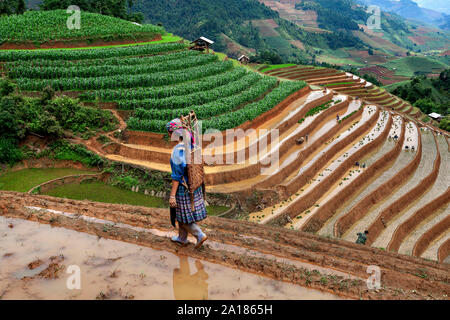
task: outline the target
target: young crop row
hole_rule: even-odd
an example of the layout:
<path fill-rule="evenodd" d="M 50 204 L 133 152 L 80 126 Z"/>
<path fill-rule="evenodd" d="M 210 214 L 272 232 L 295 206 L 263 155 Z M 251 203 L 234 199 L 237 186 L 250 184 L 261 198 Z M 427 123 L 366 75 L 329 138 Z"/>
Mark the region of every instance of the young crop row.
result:
<path fill-rule="evenodd" d="M 78 60 L 42 60 L 18 61 L 8 62 L 4 65 L 7 70 L 18 70 L 32 68 L 39 68 L 37 67 L 46 68 L 50 67 L 59 68 L 82 67 L 93 66 L 116 65 L 132 65 L 149 64 L 163 62 L 178 59 L 199 55 L 199 51 L 187 50 L 173 52 L 153 55 L 148 55 L 132 57 L 118 57 Z"/>
<path fill-rule="evenodd" d="M 161 99 L 129 100 L 123 100 L 118 102 L 119 109 L 126 110 L 131 110 L 140 108 L 147 109 L 169 109 L 183 108 L 195 105 L 200 105 L 239 93 L 249 88 L 263 78 L 259 74 L 251 72 L 239 80 L 234 82 L 228 83 L 222 86 L 217 87 L 211 90 L 196 92 L 182 96 L 174 96 Z M 158 112 L 159 110 L 153 110 Z"/>
<path fill-rule="evenodd" d="M 212 119 L 224 119 L 230 117 L 235 113 L 239 115 L 247 110 L 248 105 L 239 109 L 239 107 L 249 102 L 259 98 L 277 85 L 278 81 L 274 78 L 264 78 L 255 85 L 240 94 L 224 98 L 208 104 L 203 105 L 172 110 L 173 109 L 156 110 L 154 109 L 150 110 L 138 109 L 133 117 L 130 117 L 127 123 L 129 129 L 134 130 L 158 132 L 164 132 L 166 122 L 170 119 L 189 113 L 193 109 L 200 120 L 211 118 L 206 120 L 202 123 L 215 120 Z M 264 101 L 273 92 L 278 90 L 278 87 L 269 92 L 261 101 Z M 221 130 L 228 129 L 223 126 L 227 124 L 225 123 L 220 127 L 208 127 Z M 281 84 L 283 88 L 285 87 L 282 82 Z M 211 125 L 216 124 L 212 122 Z"/>
<path fill-rule="evenodd" d="M 62 81 L 66 78 L 78 77 L 83 78 L 109 76 L 125 74 L 131 74 L 135 75 L 140 74 L 150 74 L 158 72 L 164 72 L 183 69 L 194 66 L 199 66 L 218 61 L 218 57 L 215 55 L 198 55 L 189 57 L 151 64 L 129 65 L 113 65 L 91 66 L 78 66 L 66 68 L 48 67 L 44 68 L 38 67 L 31 68 L 21 67 L 14 69 L 9 72 L 9 76 L 13 78 L 42 79 L 53 79 L 58 78 Z"/>
<path fill-rule="evenodd" d="M 284 81 L 280 82 L 279 86 L 273 90 L 261 100 L 248 105 L 246 107 L 239 110 L 208 119 L 203 122 L 203 130 L 212 129 L 216 129 L 222 131 L 231 128 L 237 127 L 247 121 L 253 120 L 260 115 L 270 110 L 290 95 L 306 86 L 306 83 L 302 81 L 296 81 L 288 82 Z"/>
<path fill-rule="evenodd" d="M 84 101 L 94 101 L 98 99 L 105 101 L 134 100 L 153 99 L 161 99 L 174 96 L 181 96 L 205 90 L 210 90 L 215 88 L 237 80 L 242 77 L 248 72 L 243 68 L 233 68 L 233 69 L 217 74 L 203 78 L 202 79 L 180 84 L 157 87 L 152 87 L 148 88 L 142 87 L 135 88 L 132 90 L 126 89 L 110 90 L 101 90 L 87 91 L 81 94 L 79 98 Z"/>
<path fill-rule="evenodd" d="M 124 88 L 146 87 L 153 86 L 162 86 L 171 84 L 175 84 L 202 78 L 206 76 L 212 75 L 229 70 L 233 67 L 232 61 L 222 62 L 218 61 L 204 65 L 168 72 L 161 72 L 139 75 L 130 75 L 128 74 L 102 77 L 82 78 L 81 77 L 46 80 L 26 79 L 22 78 L 17 80 L 17 84 L 21 90 L 32 91 L 37 91 L 41 90 L 47 86 L 51 86 L 55 90 L 88 90 L 101 89 Z"/>
<path fill-rule="evenodd" d="M 71 29 L 67 28 L 67 22 L 70 15 L 64 10 L 55 10 L 51 11 L 28 11 L 21 15 L 11 15 L 0 18 L 0 32 L 4 41 L 38 41 L 43 42 L 51 40 L 76 39 L 85 39 L 134 38 L 135 35 L 140 34 L 156 35 L 165 33 L 162 27 L 151 25 L 145 25 L 139 26 L 127 21 L 112 17 L 81 11 L 80 23 L 82 27 L 78 29 Z"/>
<path fill-rule="evenodd" d="M 0 51 L 0 61 L 2 62 L 40 60 L 73 60 L 96 59 L 102 59 L 114 57 L 136 56 L 154 54 L 179 50 L 186 48 L 186 45 L 182 43 L 166 43 L 162 44 L 154 44 L 134 46 L 113 48 L 88 49 L 68 50 L 32 50 L 10 51 Z"/>
<path fill-rule="evenodd" d="M 325 103 L 310 109 L 306 114 L 305 117 L 313 116 L 321 111 L 325 110 L 329 108 L 333 102 L 333 100 L 330 100 Z"/>

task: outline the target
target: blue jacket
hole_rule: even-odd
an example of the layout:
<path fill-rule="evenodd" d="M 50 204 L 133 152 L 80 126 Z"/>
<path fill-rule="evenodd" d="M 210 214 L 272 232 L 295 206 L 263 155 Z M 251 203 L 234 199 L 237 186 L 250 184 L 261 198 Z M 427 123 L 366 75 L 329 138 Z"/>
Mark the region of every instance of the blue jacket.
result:
<path fill-rule="evenodd" d="M 176 145 L 172 151 L 172 153 L 170 161 L 172 172 L 171 179 L 182 183 L 185 181 L 187 184 L 188 180 L 186 166 L 185 148 L 183 143 L 179 143 L 181 144 Z M 184 178 L 185 180 L 183 180 L 183 176 Z"/>

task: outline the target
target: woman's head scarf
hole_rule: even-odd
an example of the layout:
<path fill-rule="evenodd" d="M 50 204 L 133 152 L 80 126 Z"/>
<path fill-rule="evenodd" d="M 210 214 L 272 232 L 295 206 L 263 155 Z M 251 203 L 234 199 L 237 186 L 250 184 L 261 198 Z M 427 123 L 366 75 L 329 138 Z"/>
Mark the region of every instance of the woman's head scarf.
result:
<path fill-rule="evenodd" d="M 184 128 L 183 127 L 180 119 L 178 118 L 176 118 L 166 124 L 166 129 L 169 133 L 176 134 L 179 136 L 183 136 L 184 132 L 187 131 L 191 138 L 191 143 L 193 144 L 195 143 L 193 134 L 191 131 Z"/>

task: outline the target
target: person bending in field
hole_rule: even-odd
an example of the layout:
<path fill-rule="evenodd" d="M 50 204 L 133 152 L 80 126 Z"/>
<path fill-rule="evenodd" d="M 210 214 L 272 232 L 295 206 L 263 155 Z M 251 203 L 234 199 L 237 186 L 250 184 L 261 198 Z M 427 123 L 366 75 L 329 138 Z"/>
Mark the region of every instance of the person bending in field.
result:
<path fill-rule="evenodd" d="M 169 201 L 171 208 L 176 208 L 176 219 L 178 222 L 179 235 L 172 237 L 172 241 L 182 245 L 188 245 L 187 237 L 189 232 L 197 238 L 196 248 L 200 247 L 207 239 L 207 237 L 196 223 L 204 220 L 207 216 L 206 208 L 201 187 L 194 192 L 194 211 L 192 211 L 190 198 L 188 190 L 187 162 L 185 155 L 185 148 L 184 143 L 191 143 L 192 148 L 195 141 L 192 133 L 182 128 L 181 120 L 177 118 L 168 123 L 166 127 L 171 140 L 180 142 L 173 149 L 170 161 L 172 172 L 172 187 Z M 183 136 L 190 140 L 183 143 Z"/>
<path fill-rule="evenodd" d="M 360 244 L 365 245 L 367 240 L 367 236 L 369 232 L 367 230 L 363 233 L 357 233 L 358 239 L 356 241 L 357 244 Z"/>

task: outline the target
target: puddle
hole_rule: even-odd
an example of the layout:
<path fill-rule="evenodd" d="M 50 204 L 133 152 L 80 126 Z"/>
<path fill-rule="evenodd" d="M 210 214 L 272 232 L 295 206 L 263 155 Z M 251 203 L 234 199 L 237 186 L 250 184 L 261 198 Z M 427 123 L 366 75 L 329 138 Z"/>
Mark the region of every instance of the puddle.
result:
<path fill-rule="evenodd" d="M 0 299 L 94 299 L 98 298 L 119 299 L 304 299 L 339 299 L 334 295 L 288 283 L 277 281 L 249 273 L 215 264 L 127 243 L 102 238 L 61 228 L 57 228 L 19 219 L 0 218 Z M 48 263 L 49 257 L 62 255 L 65 259 L 60 263 L 66 267 L 57 279 L 43 279 L 36 277 L 30 280 L 20 280 L 24 276 L 34 276 L 47 267 L 45 264 L 33 270 L 28 270 L 28 264 L 38 259 Z M 81 290 L 68 290 L 66 283 L 70 275 L 65 272 L 72 265 L 79 266 L 81 273 Z M 15 227 L 9 228 L 10 222 Z"/>

